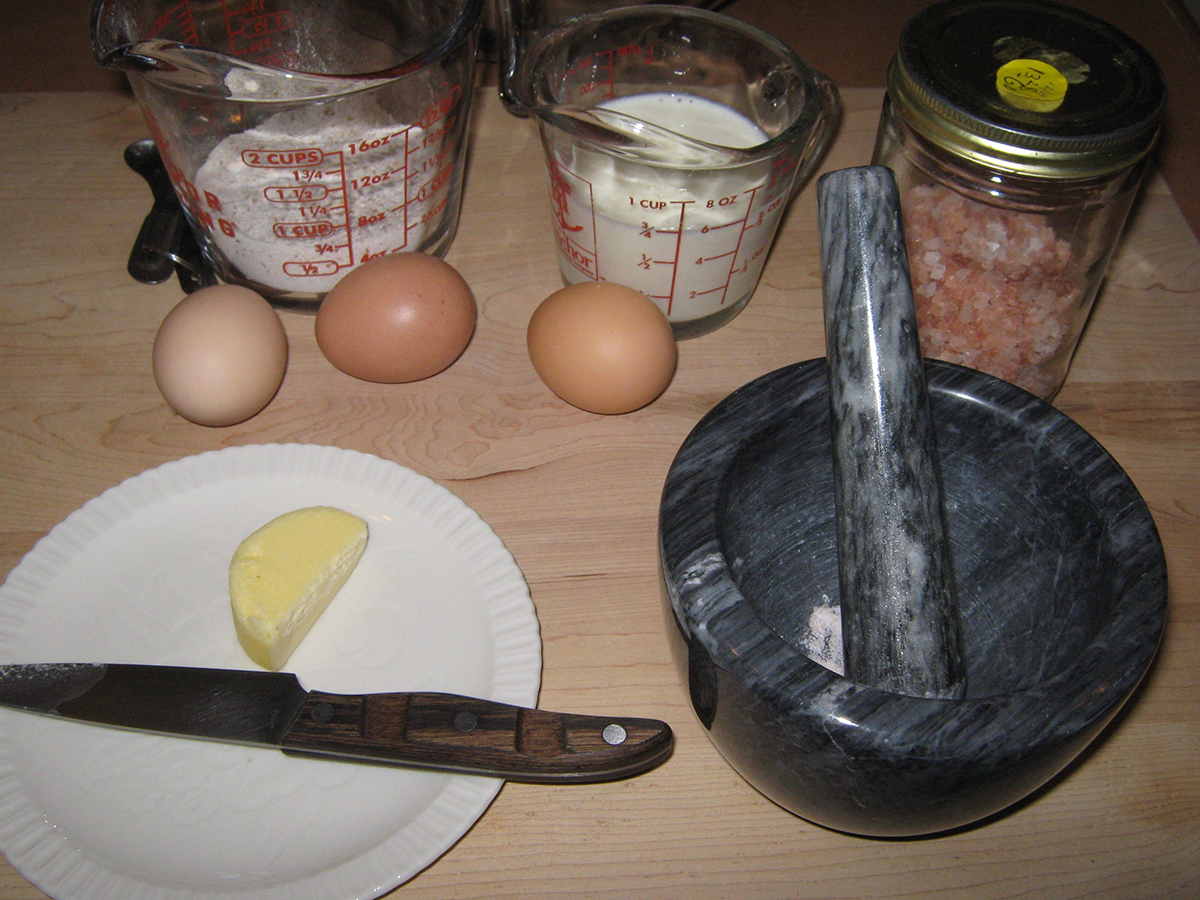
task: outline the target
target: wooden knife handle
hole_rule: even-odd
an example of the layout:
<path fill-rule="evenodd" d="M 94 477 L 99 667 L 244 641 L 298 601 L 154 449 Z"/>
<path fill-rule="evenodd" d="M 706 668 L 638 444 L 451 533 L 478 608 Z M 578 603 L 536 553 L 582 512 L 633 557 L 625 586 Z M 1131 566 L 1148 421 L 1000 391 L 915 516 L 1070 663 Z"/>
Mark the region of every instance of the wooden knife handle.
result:
<path fill-rule="evenodd" d="M 603 717 L 552 712 L 443 693 L 372 694 L 356 696 L 329 694 L 313 691 L 283 737 L 282 749 L 289 753 L 325 757 L 338 757 L 490 776 L 531 783 L 585 783 L 620 779 L 639 774 L 662 763 L 672 752 L 674 734 L 666 723 L 652 719 Z"/>

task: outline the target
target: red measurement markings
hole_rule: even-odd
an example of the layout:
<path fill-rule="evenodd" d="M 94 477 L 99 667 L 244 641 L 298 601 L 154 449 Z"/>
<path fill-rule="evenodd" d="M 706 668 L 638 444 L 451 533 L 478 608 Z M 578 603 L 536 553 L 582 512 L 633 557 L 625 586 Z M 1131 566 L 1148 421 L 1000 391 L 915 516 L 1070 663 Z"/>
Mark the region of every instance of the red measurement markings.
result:
<path fill-rule="evenodd" d="M 576 75 L 585 78 L 571 91 L 574 99 L 588 99 L 594 102 L 601 102 L 614 97 L 616 61 L 628 57 L 639 57 L 639 61 L 649 64 L 657 62 L 653 48 L 631 43 L 611 50 L 602 51 L 583 58 L 565 74 L 568 81 L 577 80 Z M 599 100 L 591 99 L 599 93 Z"/>
<path fill-rule="evenodd" d="M 744 234 L 746 219 L 742 219 L 718 225 L 705 226 L 699 230 L 706 235 L 720 232 L 726 229 L 735 227 L 743 229 Z M 695 265 L 699 266 L 728 257 L 736 257 L 741 239 L 739 234 L 738 242 L 732 250 L 710 256 L 702 256 L 696 259 Z M 693 292 L 693 296 L 706 295 L 715 291 L 727 289 L 729 280 L 727 279 L 725 284 L 706 291 Z"/>
<path fill-rule="evenodd" d="M 242 151 L 241 160 L 247 167 L 277 170 L 290 176 L 290 183 L 272 185 L 264 188 L 263 195 L 269 202 L 286 205 L 289 211 L 299 215 L 299 219 L 285 219 L 272 223 L 272 233 L 277 238 L 285 240 L 320 241 L 335 235 L 338 230 L 348 231 L 348 225 L 334 217 L 346 218 L 344 195 L 340 204 L 324 202 L 339 193 L 344 193 L 344 177 L 341 152 L 326 153 L 317 147 L 298 148 L 253 148 Z M 318 254 L 343 249 L 348 245 L 327 243 L 316 246 Z M 323 265 L 311 272 L 303 268 L 308 262 L 298 261 L 305 274 L 318 274 Z M 336 168 L 324 168 L 332 163 L 336 163 Z"/>
<path fill-rule="evenodd" d="M 689 291 L 689 299 L 721 292 L 721 306 L 726 300 L 744 238 L 749 226 L 750 216 L 759 187 L 755 187 L 748 192 L 730 197 L 705 201 L 706 208 L 732 207 L 748 194 L 749 200 L 746 214 L 738 219 L 715 225 L 705 225 L 699 229 L 700 235 L 717 234 L 728 228 L 739 228 L 735 245 L 731 250 L 709 256 L 699 256 L 693 265 L 700 266 L 726 258 L 730 260 L 728 269 L 724 273 L 724 279 L 716 281 L 711 288 Z M 654 229 L 655 234 L 675 235 L 673 256 L 666 259 L 655 259 L 651 262 L 672 266 L 669 294 L 654 298 L 665 301 L 668 315 L 672 313 L 678 283 L 688 207 L 694 205 L 695 201 L 669 201 L 680 207 L 677 227 L 669 229 Z"/>
<path fill-rule="evenodd" d="M 667 315 L 671 314 L 674 301 L 676 284 L 679 274 L 678 269 L 682 244 L 683 229 L 687 208 L 693 201 L 672 201 L 680 206 L 679 216 L 677 228 L 672 230 L 659 229 L 660 233 L 675 235 L 673 259 L 666 261 L 672 266 L 671 279 L 666 299 L 667 305 Z"/>
<path fill-rule="evenodd" d="M 333 190 L 340 190 L 342 194 L 342 200 L 341 211 L 343 215 L 342 227 L 345 238 L 345 247 L 348 257 L 347 265 L 353 265 L 355 260 L 353 238 L 350 220 L 350 200 L 346 182 L 345 154 L 339 150 L 338 152 L 329 154 L 331 158 L 335 158 L 337 163 L 336 171 L 337 179 L 336 183 L 339 187 Z"/>
<path fill-rule="evenodd" d="M 391 211 L 404 213 L 405 247 L 408 233 L 415 228 L 429 224 L 442 214 L 448 204 L 448 195 L 435 200 L 449 183 L 454 171 L 454 144 L 447 141 L 458 122 L 457 106 L 461 95 L 460 89 L 457 85 L 423 112 L 416 125 L 404 132 L 406 143 L 405 152 L 404 197 Z M 427 152 L 418 165 L 414 165 L 414 157 Z M 419 133 L 419 141 L 412 140 Z"/>
<path fill-rule="evenodd" d="M 614 97 L 614 53 L 619 52 L 610 50 L 600 52 L 587 57 L 576 67 L 575 71 L 589 73 L 591 77 L 577 86 L 573 99 L 598 103 Z"/>
<path fill-rule="evenodd" d="M 309 168 L 320 165 L 324 160 L 324 152 L 317 148 L 291 148 L 287 149 L 248 149 L 243 151 L 241 155 L 242 162 L 248 166 L 258 168 Z"/>
<path fill-rule="evenodd" d="M 349 187 L 352 192 L 357 192 L 389 182 L 395 176 L 404 171 L 404 166 L 399 168 L 389 169 L 357 175 L 350 179 Z"/>
<path fill-rule="evenodd" d="M 326 152 L 314 147 L 292 148 L 253 148 L 242 151 L 241 161 L 251 168 L 278 170 L 290 180 L 263 188 L 264 199 L 283 207 L 282 215 L 295 217 L 272 222 L 272 235 L 281 240 L 310 242 L 317 259 L 291 261 L 282 266 L 287 274 L 299 277 L 327 275 L 353 263 L 353 258 L 346 195 L 344 155 L 341 151 Z M 344 254 L 349 256 L 345 263 L 320 257 Z M 344 241 L 330 240 L 340 232 L 345 235 Z"/>
<path fill-rule="evenodd" d="M 598 278 L 598 253 L 596 245 L 596 225 L 592 183 L 559 164 L 553 157 L 548 160 L 551 200 L 555 222 L 555 237 L 562 255 L 571 265 L 590 279 Z M 570 214 L 570 198 L 578 193 L 582 207 L 588 211 L 590 218 L 587 222 L 572 221 Z"/>
<path fill-rule="evenodd" d="M 415 195 L 409 202 L 422 203 L 430 199 L 443 189 L 448 183 L 453 172 L 453 163 L 437 171 L 434 176 L 420 186 Z"/>
<path fill-rule="evenodd" d="M 227 33 L 231 52 L 238 56 L 253 56 L 262 58 L 273 50 L 273 36 L 290 30 L 294 23 L 289 9 L 269 10 L 265 0 L 246 0 L 242 2 L 223 0 Z"/>
<path fill-rule="evenodd" d="M 145 38 L 150 39 L 161 38 L 191 44 L 198 44 L 198 36 L 188 0 L 182 0 L 165 9 L 151 24 L 146 31 Z"/>
<path fill-rule="evenodd" d="M 449 197 L 444 195 L 435 203 L 428 205 L 447 185 L 453 173 L 453 162 L 436 172 L 432 178 L 412 190 L 420 173 L 410 173 L 406 181 L 406 196 L 400 205 L 393 208 L 393 211 L 403 210 L 405 217 L 405 233 L 417 227 L 428 224 L 437 218 L 446 208 Z M 413 215 L 414 210 L 418 215 Z"/>
<path fill-rule="evenodd" d="M 660 61 L 655 55 L 653 46 L 633 45 L 626 45 L 616 50 L 617 57 L 636 56 L 641 56 L 641 61 L 650 64 Z"/>
<path fill-rule="evenodd" d="M 419 148 L 411 146 L 411 141 L 408 151 L 410 155 L 421 149 L 440 146 L 452 131 L 457 121 L 457 115 L 440 122 L 436 122 L 429 128 L 423 130 Z"/>
<path fill-rule="evenodd" d="M 749 227 L 750 216 L 753 211 L 756 198 L 761 186 L 756 186 L 748 192 L 750 199 L 746 215 L 741 221 L 742 225 L 729 267 L 724 288 L 726 294 L 722 296 L 721 302 L 722 306 L 727 299 L 728 288 L 734 274 L 734 268 L 737 262 L 737 258 L 741 251 L 742 244 Z"/>
<path fill-rule="evenodd" d="M 419 224 L 423 225 L 427 225 L 432 222 L 443 213 L 448 203 L 449 197 L 447 196 L 442 198 L 436 203 L 422 212 L 419 218 Z"/>
<path fill-rule="evenodd" d="M 286 275 L 297 277 L 319 277 L 334 274 L 342 267 L 336 260 L 314 260 L 316 261 L 292 262 L 287 262 L 282 265 Z"/>
<path fill-rule="evenodd" d="M 257 37 L 288 30 L 292 25 L 291 14 L 289 10 L 284 9 L 250 17 L 243 19 L 241 33 L 249 37 Z M 246 4 L 248 6 L 261 4 Z"/>
<path fill-rule="evenodd" d="M 749 270 L 751 261 L 763 252 L 765 248 L 761 248 L 745 260 L 740 271 L 736 269 L 737 261 L 742 252 L 742 246 L 747 233 L 752 229 L 762 224 L 764 214 L 760 211 L 757 218 L 758 222 L 751 222 L 757 195 L 762 188 L 761 184 L 748 191 L 750 200 L 746 215 L 741 221 L 742 226 L 739 232 L 738 240 L 731 257 L 730 268 L 727 277 L 725 288 L 726 292 L 735 274 L 742 274 Z M 727 295 L 722 297 L 722 304 L 728 299 Z"/>
<path fill-rule="evenodd" d="M 310 239 L 328 237 L 335 232 L 336 227 L 331 221 L 323 220 L 321 221 L 275 222 L 272 226 L 272 232 L 276 237 L 286 239 Z"/>
<path fill-rule="evenodd" d="M 411 159 L 416 151 L 413 145 L 411 127 L 398 132 L 394 137 L 403 141 L 404 147 L 403 180 L 404 188 L 400 203 L 388 211 L 393 214 L 398 214 L 402 217 L 404 238 L 402 244 L 393 250 L 402 250 L 408 246 L 408 235 L 413 226 L 408 206 L 409 184 L 412 178 L 411 165 Z"/>
<path fill-rule="evenodd" d="M 263 189 L 264 198 L 270 202 L 277 203 L 312 203 L 321 201 L 329 197 L 330 189 L 324 184 L 302 184 L 304 185 L 272 186 Z"/>
<path fill-rule="evenodd" d="M 417 123 L 418 127 L 428 132 L 440 121 L 447 117 L 455 108 L 461 95 L 461 87 L 456 85 L 437 101 L 425 110 Z M 452 128 L 457 116 L 452 116 L 446 126 L 446 129 Z"/>
<path fill-rule="evenodd" d="M 194 183 L 183 178 L 180 173 L 179 180 L 172 177 L 182 204 L 207 232 L 216 229 L 231 237 L 236 236 L 237 226 L 233 220 L 217 215 L 224 212 L 222 202 L 219 196 L 209 191 L 200 191 Z M 172 167 L 168 164 L 169 173 Z"/>
<path fill-rule="evenodd" d="M 335 258 L 348 249 L 347 243 L 325 242 L 318 242 L 313 245 L 313 250 L 317 257 L 336 257 L 331 259 L 325 258 L 302 260 L 295 260 L 284 263 L 282 267 L 286 274 L 298 277 L 319 277 L 333 274 L 349 264 Z"/>
<path fill-rule="evenodd" d="M 429 203 L 448 182 L 453 173 L 454 144 L 446 141 L 458 123 L 457 105 L 461 95 L 461 87 L 455 86 L 422 113 L 416 125 L 399 133 L 403 135 L 405 142 L 403 178 L 404 192 L 401 202 L 389 211 L 404 216 L 404 243 L 393 250 L 404 249 L 408 244 L 408 236 L 411 231 L 436 219 L 446 208 L 448 198 L 444 197 L 431 206 L 421 209 L 423 205 Z M 434 152 L 422 159 L 419 166 L 413 166 L 413 157 L 434 147 Z M 414 141 L 414 127 L 419 132 L 419 142 Z M 424 183 L 419 180 L 426 176 L 431 176 Z"/>
<path fill-rule="evenodd" d="M 399 155 L 403 162 L 400 166 L 359 174 L 349 180 L 347 185 L 348 233 L 353 241 L 354 230 L 364 230 L 380 223 L 386 222 L 396 214 L 404 217 L 404 235 L 408 232 L 407 215 L 403 201 L 395 207 L 367 212 L 350 212 L 354 207 L 353 195 L 364 190 L 397 181 L 403 184 L 402 197 L 408 194 L 408 166 L 410 129 L 406 128 L 368 140 L 353 142 L 348 146 L 348 155 L 352 157 L 365 157 L 380 151 L 390 157 Z M 393 248 L 372 251 L 366 245 L 365 230 L 360 241 L 361 251 L 351 257 L 361 263 L 393 251 Z M 404 244 L 394 249 L 403 249 Z"/>

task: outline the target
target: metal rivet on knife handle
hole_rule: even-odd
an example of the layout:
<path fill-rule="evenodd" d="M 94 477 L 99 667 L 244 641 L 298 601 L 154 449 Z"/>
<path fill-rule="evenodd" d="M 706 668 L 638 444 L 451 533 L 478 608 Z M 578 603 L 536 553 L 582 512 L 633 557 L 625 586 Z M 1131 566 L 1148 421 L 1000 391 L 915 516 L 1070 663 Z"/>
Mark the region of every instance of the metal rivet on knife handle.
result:
<path fill-rule="evenodd" d="M 478 717 L 468 710 L 460 710 L 455 716 L 453 722 L 455 729 L 461 733 L 469 733 L 475 729 L 478 723 Z"/>
<path fill-rule="evenodd" d="M 627 739 L 627 731 L 620 725 L 612 722 L 603 729 L 602 736 L 606 743 L 614 746 L 622 744 Z"/>

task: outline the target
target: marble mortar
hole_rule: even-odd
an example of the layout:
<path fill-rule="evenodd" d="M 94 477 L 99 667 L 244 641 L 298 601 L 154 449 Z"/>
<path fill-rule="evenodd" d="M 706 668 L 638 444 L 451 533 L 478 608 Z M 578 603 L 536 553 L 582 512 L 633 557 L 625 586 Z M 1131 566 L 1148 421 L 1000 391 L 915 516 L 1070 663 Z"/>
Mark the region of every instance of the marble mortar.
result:
<path fill-rule="evenodd" d="M 961 827 L 1002 811 L 1045 784 L 1096 737 L 1134 691 L 1153 659 L 1166 618 L 1166 569 L 1161 543 L 1146 504 L 1120 467 L 1091 436 L 1055 408 L 1013 386 L 973 370 L 934 361 L 925 367 L 941 467 L 946 520 L 961 619 L 967 693 L 959 700 L 925 699 L 865 687 L 840 675 L 839 593 L 827 363 L 820 358 L 779 369 L 740 388 L 706 415 L 684 442 L 667 476 L 660 510 L 660 544 L 668 634 L 696 714 L 727 761 L 763 794 L 799 816 L 832 829 L 872 836 L 917 836 Z"/>

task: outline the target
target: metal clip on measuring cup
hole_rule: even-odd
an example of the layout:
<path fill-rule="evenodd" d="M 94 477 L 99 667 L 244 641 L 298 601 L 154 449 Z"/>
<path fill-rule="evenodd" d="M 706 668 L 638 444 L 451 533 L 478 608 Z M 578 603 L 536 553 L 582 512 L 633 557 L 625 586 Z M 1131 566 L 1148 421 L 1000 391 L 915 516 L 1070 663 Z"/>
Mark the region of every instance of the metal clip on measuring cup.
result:
<path fill-rule="evenodd" d="M 211 0 L 98 0 L 93 11 L 92 36 L 95 55 L 103 65 L 125 70 L 176 193 L 205 258 L 222 281 L 249 286 L 277 305 L 312 310 L 346 272 L 370 258 L 406 249 L 441 255 L 449 248 L 457 229 L 479 20 L 484 0 L 432 3 L 415 0 L 321 2 L 317 0 L 270 0 L 233 4 Z"/>
<path fill-rule="evenodd" d="M 591 280 L 615 282 L 642 290 L 664 309 L 678 338 L 694 337 L 716 329 L 736 316 L 755 291 L 785 207 L 821 158 L 841 116 L 836 88 L 783 44 L 762 31 L 718 13 L 687 6 L 643 5 L 586 13 L 555 24 L 552 13 L 613 5 L 567 0 L 511 0 L 501 4 L 502 58 L 500 92 L 510 112 L 537 117 L 548 164 L 553 222 L 561 272 L 567 284 Z"/>

